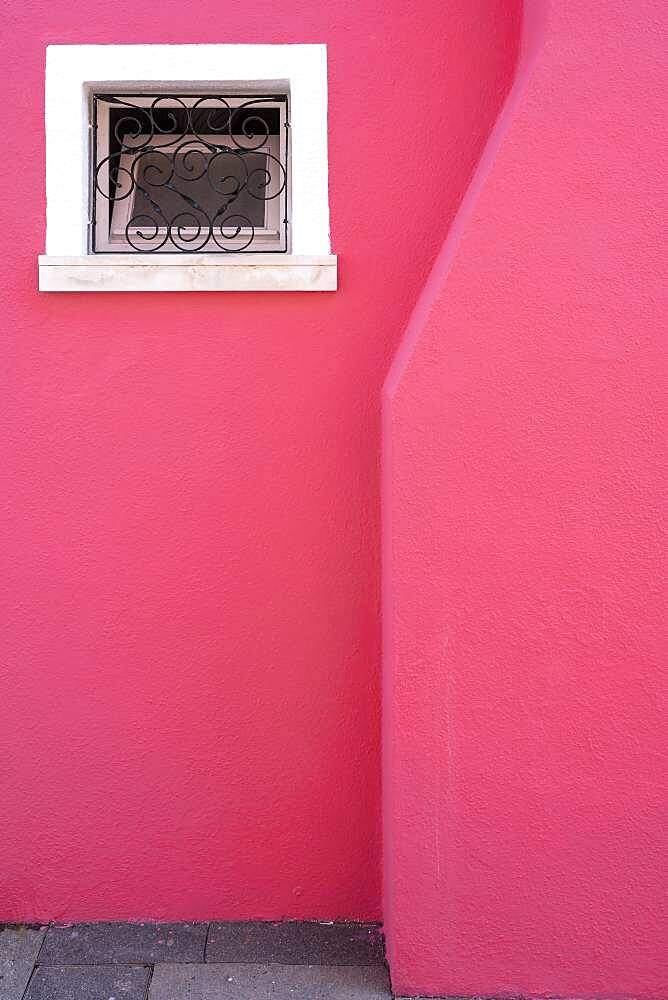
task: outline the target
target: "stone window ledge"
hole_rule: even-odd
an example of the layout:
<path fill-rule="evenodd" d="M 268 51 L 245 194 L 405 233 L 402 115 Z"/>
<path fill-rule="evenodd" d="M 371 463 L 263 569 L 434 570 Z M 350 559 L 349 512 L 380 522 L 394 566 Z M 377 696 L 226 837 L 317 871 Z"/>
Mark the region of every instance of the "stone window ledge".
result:
<path fill-rule="evenodd" d="M 238 255 L 202 254 L 161 255 L 159 259 L 147 259 L 148 255 L 115 253 L 64 257 L 45 255 L 39 256 L 39 290 L 48 292 L 117 291 L 335 291 L 337 287 L 337 257 L 333 255 L 314 256 L 267 254 Z"/>

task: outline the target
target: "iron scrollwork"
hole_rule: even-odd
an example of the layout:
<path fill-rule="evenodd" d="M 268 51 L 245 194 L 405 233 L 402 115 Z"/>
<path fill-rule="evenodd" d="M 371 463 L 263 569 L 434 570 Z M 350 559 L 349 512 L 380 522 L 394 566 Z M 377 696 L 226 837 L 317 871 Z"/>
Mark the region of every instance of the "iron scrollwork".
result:
<path fill-rule="evenodd" d="M 93 167 L 93 250 L 149 253 L 162 252 L 283 252 L 287 251 L 288 125 L 287 96 L 255 96 L 243 98 L 219 95 L 160 95 L 153 96 L 95 95 L 93 117 L 95 157 Z"/>

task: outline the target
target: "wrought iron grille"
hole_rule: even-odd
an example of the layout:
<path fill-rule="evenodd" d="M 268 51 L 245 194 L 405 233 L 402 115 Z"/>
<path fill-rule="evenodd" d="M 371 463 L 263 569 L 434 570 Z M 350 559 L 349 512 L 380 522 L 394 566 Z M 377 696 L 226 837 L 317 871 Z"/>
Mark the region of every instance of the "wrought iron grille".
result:
<path fill-rule="evenodd" d="M 92 104 L 91 250 L 105 253 L 288 252 L 289 128 L 287 95 L 129 95 L 94 94 Z"/>

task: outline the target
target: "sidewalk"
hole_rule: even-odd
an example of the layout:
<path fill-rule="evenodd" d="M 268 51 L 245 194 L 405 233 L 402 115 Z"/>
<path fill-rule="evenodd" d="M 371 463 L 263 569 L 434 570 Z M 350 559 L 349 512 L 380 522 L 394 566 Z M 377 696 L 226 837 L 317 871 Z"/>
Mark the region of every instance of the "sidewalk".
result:
<path fill-rule="evenodd" d="M 0 1000 L 386 1000 L 392 996 L 384 956 L 384 942 L 379 928 L 373 925 L 305 922 L 263 923 L 202 923 L 136 924 L 110 923 L 32 928 L 0 926 Z"/>

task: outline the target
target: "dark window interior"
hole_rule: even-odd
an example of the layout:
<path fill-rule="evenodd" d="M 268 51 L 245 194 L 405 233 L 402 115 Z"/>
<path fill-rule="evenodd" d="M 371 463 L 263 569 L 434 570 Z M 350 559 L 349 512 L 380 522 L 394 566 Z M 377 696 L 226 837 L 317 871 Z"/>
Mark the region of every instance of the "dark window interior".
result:
<path fill-rule="evenodd" d="M 209 221 L 228 221 L 228 225 L 263 227 L 265 220 L 265 204 L 262 186 L 266 177 L 266 156 L 260 153 L 213 153 L 199 145 L 193 145 L 173 155 L 173 173 L 167 168 L 164 154 L 156 152 L 142 153 L 136 168 L 137 188 L 134 205 L 134 214 L 140 214 L 163 227 L 168 220 L 179 219 L 183 226 L 209 225 Z"/>

